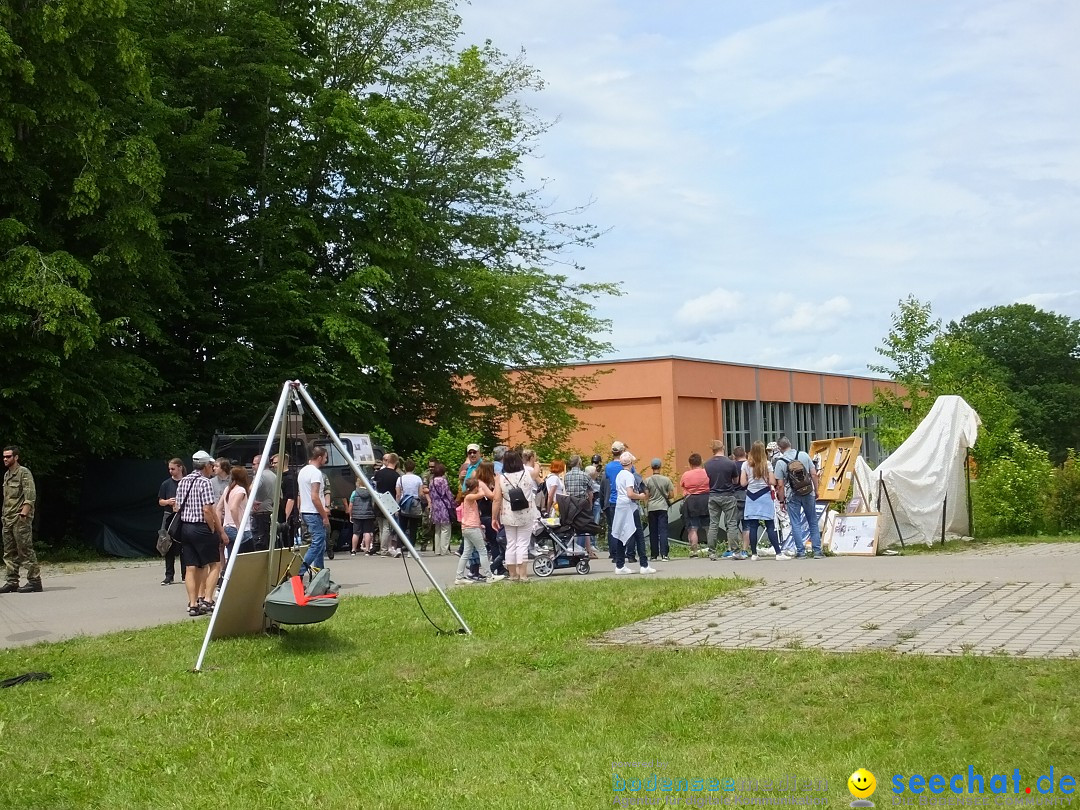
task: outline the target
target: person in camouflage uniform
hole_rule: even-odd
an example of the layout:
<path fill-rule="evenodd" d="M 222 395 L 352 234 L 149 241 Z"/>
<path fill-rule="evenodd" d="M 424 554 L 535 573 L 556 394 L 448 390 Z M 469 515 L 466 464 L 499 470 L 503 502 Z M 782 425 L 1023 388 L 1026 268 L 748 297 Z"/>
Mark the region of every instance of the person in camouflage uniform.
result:
<path fill-rule="evenodd" d="M 20 592 L 25 593 L 43 591 L 40 572 L 32 541 L 32 525 L 36 500 L 36 491 L 33 476 L 27 468 L 19 464 L 19 447 L 11 445 L 3 449 L 3 459 L 5 470 L 3 485 L 2 529 L 6 580 L 0 588 L 0 593 Z M 26 568 L 27 584 L 19 588 L 19 571 L 22 566 Z"/>

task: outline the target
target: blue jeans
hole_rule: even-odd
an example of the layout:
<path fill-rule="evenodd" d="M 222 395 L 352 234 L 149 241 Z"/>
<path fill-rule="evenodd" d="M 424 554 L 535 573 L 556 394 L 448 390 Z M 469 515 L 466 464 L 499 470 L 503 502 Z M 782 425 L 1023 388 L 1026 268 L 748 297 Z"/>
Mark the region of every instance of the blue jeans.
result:
<path fill-rule="evenodd" d="M 821 554 L 821 538 L 815 510 L 816 504 L 815 492 L 811 492 L 802 496 L 791 494 L 787 499 L 786 507 L 792 526 L 792 534 L 798 555 L 805 553 L 805 536 L 802 524 L 802 517 L 804 512 L 809 529 L 813 553 Z"/>
<path fill-rule="evenodd" d="M 649 511 L 648 516 L 651 558 L 655 559 L 660 556 L 668 556 L 669 552 L 668 531 L 668 516 L 667 509 Z"/>
<path fill-rule="evenodd" d="M 300 573 L 302 577 L 311 567 L 323 568 L 327 536 L 327 531 L 319 514 L 303 514 L 302 516 L 311 536 L 311 545 L 304 558 Z"/>

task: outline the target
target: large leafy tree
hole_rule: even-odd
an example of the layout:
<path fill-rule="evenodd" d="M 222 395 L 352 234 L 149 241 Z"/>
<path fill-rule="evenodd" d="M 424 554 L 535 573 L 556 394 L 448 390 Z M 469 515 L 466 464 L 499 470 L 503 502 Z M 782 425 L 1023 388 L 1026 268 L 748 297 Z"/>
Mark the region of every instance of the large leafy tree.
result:
<path fill-rule="evenodd" d="M 336 423 L 351 427 L 387 426 L 405 450 L 422 445 L 431 425 L 468 416 L 477 397 L 496 403 L 497 422 L 529 414 L 557 434 L 565 429 L 557 412 L 574 403 L 575 385 L 552 371 L 567 360 L 589 359 L 605 349 L 590 303 L 615 289 L 576 281 L 577 268 L 561 264 L 567 248 L 589 244 L 596 234 L 572 212 L 551 210 L 520 168 L 547 127 L 524 102 L 541 81 L 525 63 L 488 45 L 458 49 L 459 21 L 449 0 L 315 0 L 301 5 L 272 0 L 109 0 L 89 5 L 68 0 L 0 0 L 0 330 L 8 372 L 0 392 L 3 433 L 36 447 L 39 469 L 81 454 L 173 452 L 216 429 L 247 429 L 260 419 L 285 377 L 308 380 Z M 508 380 L 508 367 L 530 368 Z"/>
<path fill-rule="evenodd" d="M 877 350 L 889 363 L 870 365 L 871 370 L 886 374 L 904 387 L 899 395 L 887 389 L 876 389 L 874 402 L 866 409 L 876 420 L 878 437 L 884 447 L 890 451 L 902 444 L 924 418 L 938 397 L 944 395 L 961 395 L 981 417 L 982 425 L 973 453 L 979 463 L 989 462 L 1008 450 L 1012 428 L 1016 420 L 1016 411 L 1004 371 L 986 358 L 979 349 L 958 336 L 942 333 L 940 320 L 933 318 L 931 304 L 911 296 L 901 301 L 892 318 L 893 327 Z"/>
<path fill-rule="evenodd" d="M 1027 304 L 1014 304 L 979 310 L 949 324 L 947 334 L 966 341 L 1003 371 L 1018 413 L 1017 425 L 1024 439 L 1047 450 L 1055 462 L 1063 462 L 1068 448 L 1080 446 L 1080 320 L 1042 310 Z"/>

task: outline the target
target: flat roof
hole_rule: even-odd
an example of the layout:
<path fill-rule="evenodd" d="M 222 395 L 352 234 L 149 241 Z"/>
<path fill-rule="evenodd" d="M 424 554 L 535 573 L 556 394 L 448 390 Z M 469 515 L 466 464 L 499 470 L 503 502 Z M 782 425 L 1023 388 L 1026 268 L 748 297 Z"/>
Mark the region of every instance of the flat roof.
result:
<path fill-rule="evenodd" d="M 806 373 L 846 378 L 863 379 L 878 382 L 894 382 L 888 378 L 804 369 L 779 367 L 719 360 L 671 355 L 662 356 L 624 358 L 605 360 L 576 362 L 567 364 L 567 366 L 608 365 L 624 363 L 647 362 L 669 360 L 673 360 L 697 363 L 704 363 L 770 370 L 774 371 Z"/>

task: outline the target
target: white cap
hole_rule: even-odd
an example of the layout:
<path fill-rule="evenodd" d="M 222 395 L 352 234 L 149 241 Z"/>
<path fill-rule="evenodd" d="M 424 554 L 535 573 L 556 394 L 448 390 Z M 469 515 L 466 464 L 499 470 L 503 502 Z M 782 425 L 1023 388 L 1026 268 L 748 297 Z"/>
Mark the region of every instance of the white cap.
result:
<path fill-rule="evenodd" d="M 623 442 L 619 441 L 616 441 L 612 443 L 611 449 L 613 454 L 622 454 L 625 450 L 625 446 Z"/>
<path fill-rule="evenodd" d="M 620 455 L 619 460 L 623 466 L 627 466 L 631 465 L 636 461 L 636 457 L 627 450 Z"/>
<path fill-rule="evenodd" d="M 208 463 L 213 462 L 214 458 L 210 454 L 203 450 L 200 450 L 193 454 L 192 459 L 193 462 L 196 467 L 200 468 L 204 466 Z"/>

